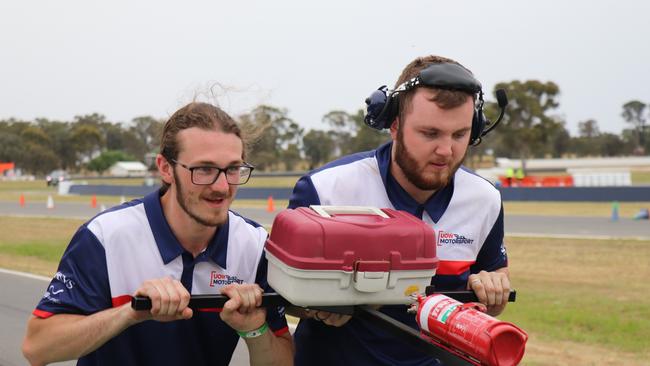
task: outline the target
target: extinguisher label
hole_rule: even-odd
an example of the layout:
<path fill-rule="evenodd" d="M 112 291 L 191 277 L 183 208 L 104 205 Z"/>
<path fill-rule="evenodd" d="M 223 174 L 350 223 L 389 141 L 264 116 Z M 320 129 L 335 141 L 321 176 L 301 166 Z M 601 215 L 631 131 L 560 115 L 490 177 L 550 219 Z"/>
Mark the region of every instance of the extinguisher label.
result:
<path fill-rule="evenodd" d="M 449 304 L 446 308 L 441 311 L 437 318 L 437 320 L 441 322 L 442 323 L 446 323 L 449 317 L 459 305 L 457 304 Z"/>
<path fill-rule="evenodd" d="M 454 312 L 456 308 L 463 304 L 455 300 L 445 296 L 441 295 L 437 295 L 431 298 L 433 305 L 429 316 L 442 323 L 446 323 L 450 315 Z"/>

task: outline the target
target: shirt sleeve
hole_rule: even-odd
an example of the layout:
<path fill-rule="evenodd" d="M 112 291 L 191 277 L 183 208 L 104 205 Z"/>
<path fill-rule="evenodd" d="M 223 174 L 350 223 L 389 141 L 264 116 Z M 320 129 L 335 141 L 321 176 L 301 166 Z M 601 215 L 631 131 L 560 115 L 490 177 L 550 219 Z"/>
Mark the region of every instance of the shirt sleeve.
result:
<path fill-rule="evenodd" d="M 288 331 L 288 327 L 285 314 L 285 307 L 283 306 L 272 308 L 270 306 L 267 310 L 266 320 L 270 327 L 277 336 L 282 335 Z M 256 283 L 263 289 L 265 293 L 272 293 L 276 291 L 268 285 L 267 277 L 267 273 L 268 261 L 263 253 L 257 269 L 256 279 Z"/>
<path fill-rule="evenodd" d="M 504 215 L 503 206 L 501 205 L 500 211 L 498 217 L 493 226 L 488 236 L 482 246 L 477 257 L 476 263 L 471 266 L 471 273 L 477 273 L 482 270 L 489 271 L 493 271 L 508 266 L 508 260 L 504 240 Z"/>
<path fill-rule="evenodd" d="M 306 175 L 301 177 L 295 185 L 291 196 L 289 202 L 288 208 L 293 209 L 299 207 L 307 207 L 311 205 L 320 205 L 320 200 L 317 192 L 309 175 Z"/>
<path fill-rule="evenodd" d="M 58 267 L 57 271 L 33 313 L 37 317 L 46 318 L 52 315 L 62 313 L 86 315 L 112 307 L 104 248 L 93 233 L 84 225 L 76 232 L 64 253 Z"/>

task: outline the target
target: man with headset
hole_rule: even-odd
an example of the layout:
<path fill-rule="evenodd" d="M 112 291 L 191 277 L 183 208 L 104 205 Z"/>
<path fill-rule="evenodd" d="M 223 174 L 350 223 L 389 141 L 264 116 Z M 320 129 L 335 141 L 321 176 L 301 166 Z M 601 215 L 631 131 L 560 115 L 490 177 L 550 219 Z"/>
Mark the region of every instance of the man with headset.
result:
<path fill-rule="evenodd" d="M 356 205 L 394 208 L 407 211 L 429 224 L 436 231 L 439 266 L 432 282 L 437 290 L 473 290 L 491 315 L 498 315 L 506 307 L 510 286 L 504 243 L 503 209 L 499 193 L 493 185 L 462 166 L 469 145 L 475 144 L 496 125 L 488 122 L 483 114 L 483 97 L 481 85 L 468 70 L 453 60 L 435 55 L 416 59 L 406 66 L 398 80 L 394 92 L 382 87 L 365 100 L 369 107 L 366 122 L 371 128 L 390 129 L 391 141 L 372 151 L 354 154 L 329 163 L 303 176 L 296 184 L 289 204 L 290 208 L 313 205 Z M 352 317 L 319 311 L 306 311 L 294 335 L 296 350 L 296 365 L 437 365 L 438 361 L 413 349 L 409 345 L 386 334 L 371 323 Z M 414 316 L 406 313 L 406 306 L 382 306 L 380 311 L 417 329 Z"/>

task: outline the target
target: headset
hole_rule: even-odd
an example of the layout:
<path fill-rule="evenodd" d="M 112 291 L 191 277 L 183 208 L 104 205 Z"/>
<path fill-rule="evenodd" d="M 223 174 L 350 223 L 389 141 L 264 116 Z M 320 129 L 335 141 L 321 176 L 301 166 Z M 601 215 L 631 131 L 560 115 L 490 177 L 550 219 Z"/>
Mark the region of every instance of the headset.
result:
<path fill-rule="evenodd" d="M 370 127 L 381 130 L 389 127 L 397 116 L 399 109 L 399 95 L 422 85 L 439 89 L 463 91 L 477 96 L 475 104 L 470 137 L 470 145 L 477 145 L 481 142 L 481 138 L 494 129 L 503 117 L 508 102 L 505 90 L 501 89 L 495 91 L 500 112 L 498 119 L 493 123 L 484 115 L 483 110 L 484 101 L 481 83 L 473 77 L 471 73 L 461 65 L 453 63 L 438 63 L 429 66 L 420 71 L 417 76 L 401 84 L 394 90 L 390 90 L 384 85 L 377 89 L 365 100 L 367 111 L 364 121 Z"/>

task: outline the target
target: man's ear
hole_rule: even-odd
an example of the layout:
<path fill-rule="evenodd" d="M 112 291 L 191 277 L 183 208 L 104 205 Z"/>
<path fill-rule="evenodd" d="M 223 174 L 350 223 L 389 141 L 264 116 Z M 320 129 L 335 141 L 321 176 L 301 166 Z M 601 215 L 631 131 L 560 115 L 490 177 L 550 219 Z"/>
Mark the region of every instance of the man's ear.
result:
<path fill-rule="evenodd" d="M 156 164 L 161 178 L 164 182 L 168 184 L 172 184 L 173 178 L 173 167 L 166 158 L 159 153 L 156 158 Z"/>
<path fill-rule="evenodd" d="M 390 127 L 390 133 L 393 141 L 397 140 L 397 129 L 399 128 L 400 124 L 399 117 L 396 117 L 394 121 L 392 123 Z"/>

